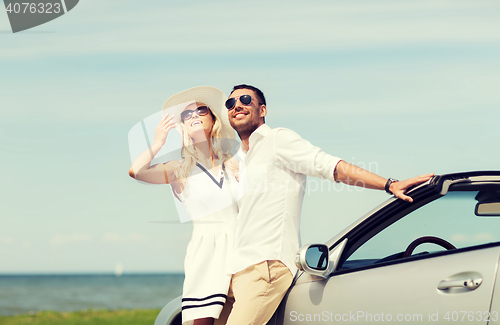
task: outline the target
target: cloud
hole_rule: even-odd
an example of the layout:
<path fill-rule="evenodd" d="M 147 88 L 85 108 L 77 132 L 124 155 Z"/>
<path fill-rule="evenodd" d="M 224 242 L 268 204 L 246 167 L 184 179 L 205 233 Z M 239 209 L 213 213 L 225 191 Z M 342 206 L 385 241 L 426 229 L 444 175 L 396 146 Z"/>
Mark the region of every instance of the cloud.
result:
<path fill-rule="evenodd" d="M 0 244 L 2 244 L 9 245 L 9 246 L 13 244 L 14 242 L 12 238 L 13 237 L 4 236 L 0 236 Z"/>
<path fill-rule="evenodd" d="M 17 59 L 29 56 L 62 56 L 96 53 L 192 53 L 200 51 L 216 53 L 221 52 L 242 53 L 280 51 L 292 51 L 340 49 L 357 47 L 390 46 L 446 42 L 457 43 L 500 42 L 500 20 L 491 13 L 499 11 L 500 3 L 493 1 L 376 1 L 357 0 L 353 1 L 311 1 L 306 4 L 302 1 L 259 1 L 251 4 L 223 1 L 206 3 L 177 5 L 170 4 L 138 6 L 136 1 L 111 2 L 102 8 L 82 4 L 63 20 L 59 19 L 46 27 L 59 31 L 55 34 L 21 35 L 0 44 L 0 59 Z M 240 12 L 253 19 L 241 19 Z M 30 36 L 34 42 L 25 41 Z"/>
<path fill-rule="evenodd" d="M 489 242 L 493 242 L 498 240 L 496 236 L 491 233 L 489 233 L 483 232 L 485 233 L 480 233 L 472 235 L 458 233 L 452 236 L 451 238 L 451 242 L 455 242 L 480 244 Z"/>
<path fill-rule="evenodd" d="M 121 237 L 119 234 L 115 233 L 105 233 L 103 236 L 103 241 L 106 242 L 116 242 L 120 241 Z"/>
<path fill-rule="evenodd" d="M 149 240 L 145 235 L 138 233 L 121 234 L 108 232 L 103 234 L 102 239 L 105 242 L 117 243 L 119 242 L 123 243 L 128 242 L 138 243 L 136 242 L 145 242 Z"/>
<path fill-rule="evenodd" d="M 65 245 L 73 243 L 78 243 L 91 241 L 93 237 L 93 236 L 89 234 L 79 233 L 74 233 L 72 234 L 63 234 L 65 235 L 58 234 L 52 237 L 49 241 L 50 244 L 54 246 L 58 246 Z"/>
<path fill-rule="evenodd" d="M 31 242 L 29 241 L 23 241 L 21 244 L 21 248 L 24 250 L 31 250 L 32 246 Z"/>
<path fill-rule="evenodd" d="M 136 242 L 143 242 L 148 240 L 148 239 L 145 235 L 138 233 L 131 233 L 133 234 L 129 234 L 127 238 L 129 241 Z"/>
<path fill-rule="evenodd" d="M 89 242 L 94 239 L 94 235 L 82 233 L 75 233 L 71 234 L 58 234 L 52 237 L 49 241 L 50 245 L 55 246 L 60 246 L 77 243 Z M 145 235 L 138 233 L 121 234 L 112 232 L 107 232 L 102 234 L 101 238 L 103 242 L 112 243 L 118 243 L 131 242 L 136 243 L 141 242 L 145 242 L 149 240 Z M 4 238 L 0 237 L 0 243 L 8 243 L 13 241 L 8 238 Z"/>

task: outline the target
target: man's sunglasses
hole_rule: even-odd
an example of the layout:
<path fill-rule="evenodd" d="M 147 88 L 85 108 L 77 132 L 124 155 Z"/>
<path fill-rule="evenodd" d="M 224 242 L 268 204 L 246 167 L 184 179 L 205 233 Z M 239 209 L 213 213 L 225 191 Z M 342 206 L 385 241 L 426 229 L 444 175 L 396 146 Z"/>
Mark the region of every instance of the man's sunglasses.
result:
<path fill-rule="evenodd" d="M 195 112 L 199 116 L 204 116 L 208 114 L 209 112 L 209 107 L 207 106 L 202 106 L 198 107 L 194 110 L 184 110 L 180 115 L 182 123 L 183 122 L 186 120 L 190 120 Z"/>
<path fill-rule="evenodd" d="M 225 103 L 226 108 L 229 110 L 233 109 L 239 97 L 240 102 L 244 105 L 249 105 L 252 101 L 252 97 L 249 95 L 244 95 L 237 97 L 233 98 L 229 98 Z"/>

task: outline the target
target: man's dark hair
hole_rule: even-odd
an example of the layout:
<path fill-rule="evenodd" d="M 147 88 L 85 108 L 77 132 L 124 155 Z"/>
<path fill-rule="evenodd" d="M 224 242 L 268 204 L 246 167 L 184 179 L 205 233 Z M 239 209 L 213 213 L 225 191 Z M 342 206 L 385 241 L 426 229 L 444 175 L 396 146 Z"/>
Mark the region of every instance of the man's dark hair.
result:
<path fill-rule="evenodd" d="M 230 96 L 235 90 L 242 89 L 248 89 L 253 90 L 256 94 L 258 98 L 257 98 L 259 102 L 259 105 L 266 105 L 266 101 L 263 92 L 259 89 L 253 86 L 245 84 L 241 84 L 233 87 L 233 91 L 232 89 Z"/>

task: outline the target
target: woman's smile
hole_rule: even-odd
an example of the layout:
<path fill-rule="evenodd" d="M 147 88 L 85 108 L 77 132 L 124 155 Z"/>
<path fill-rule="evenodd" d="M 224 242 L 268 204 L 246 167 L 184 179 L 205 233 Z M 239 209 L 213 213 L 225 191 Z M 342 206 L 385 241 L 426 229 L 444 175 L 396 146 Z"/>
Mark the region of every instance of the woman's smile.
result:
<path fill-rule="evenodd" d="M 191 126 L 198 125 L 198 124 L 201 125 L 203 124 L 201 120 L 199 119 L 194 120 L 191 124 Z"/>

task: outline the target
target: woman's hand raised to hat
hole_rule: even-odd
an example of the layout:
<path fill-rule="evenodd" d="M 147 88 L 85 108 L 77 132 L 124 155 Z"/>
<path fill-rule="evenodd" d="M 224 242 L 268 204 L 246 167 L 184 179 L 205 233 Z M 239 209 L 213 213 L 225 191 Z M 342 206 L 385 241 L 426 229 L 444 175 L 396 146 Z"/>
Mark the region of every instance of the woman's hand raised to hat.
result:
<path fill-rule="evenodd" d="M 173 121 L 174 115 L 172 115 L 166 114 L 161 120 L 157 126 L 155 130 L 155 135 L 154 144 L 161 146 L 165 144 L 167 137 L 169 131 L 175 127 L 176 123 Z"/>

